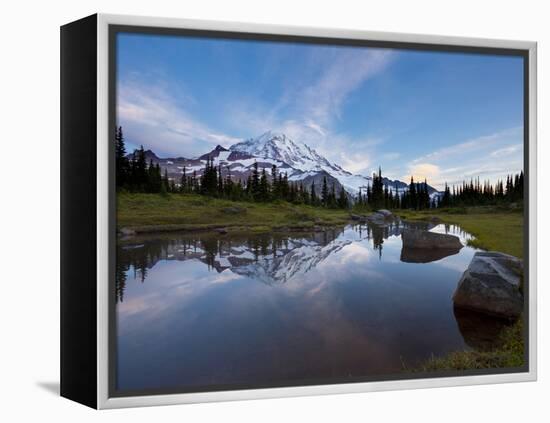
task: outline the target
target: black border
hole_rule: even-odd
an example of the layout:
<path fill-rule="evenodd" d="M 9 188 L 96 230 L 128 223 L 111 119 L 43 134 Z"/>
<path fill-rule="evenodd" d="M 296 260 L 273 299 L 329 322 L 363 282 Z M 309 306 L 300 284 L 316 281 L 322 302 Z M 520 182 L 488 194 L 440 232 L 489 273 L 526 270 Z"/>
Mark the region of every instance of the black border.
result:
<path fill-rule="evenodd" d="M 97 406 L 97 212 L 97 15 L 92 15 L 61 27 L 60 36 L 60 97 L 61 102 L 60 117 L 60 189 L 61 193 L 60 214 L 60 395 L 93 408 Z"/>
<path fill-rule="evenodd" d="M 116 252 L 116 196 L 114 162 L 114 137 L 116 121 L 116 80 L 117 74 L 116 63 L 117 51 L 116 36 L 120 33 L 126 33 L 173 36 L 276 42 L 398 49 L 402 50 L 433 51 L 445 53 L 465 53 L 486 55 L 515 56 L 523 58 L 524 68 L 524 169 L 525 180 L 524 201 L 524 280 L 529 281 L 529 113 L 529 50 L 525 49 L 467 46 L 427 43 L 368 40 L 349 38 L 342 38 L 272 34 L 146 26 L 119 25 L 112 24 L 108 25 L 109 70 L 109 152 L 109 267 L 110 271 L 109 288 L 109 398 L 149 395 L 174 394 L 239 390 L 357 383 L 450 377 L 520 373 L 529 372 L 529 319 L 524 319 L 525 365 L 517 368 L 475 369 L 458 372 L 453 371 L 425 372 L 383 375 L 368 377 L 348 377 L 340 378 L 295 380 L 285 383 L 259 384 L 238 384 L 210 385 L 190 388 L 186 387 L 163 389 L 135 390 L 116 390 L 116 310 L 114 284 Z M 524 289 L 525 307 L 524 316 L 529 316 L 529 286 L 526 282 Z"/>

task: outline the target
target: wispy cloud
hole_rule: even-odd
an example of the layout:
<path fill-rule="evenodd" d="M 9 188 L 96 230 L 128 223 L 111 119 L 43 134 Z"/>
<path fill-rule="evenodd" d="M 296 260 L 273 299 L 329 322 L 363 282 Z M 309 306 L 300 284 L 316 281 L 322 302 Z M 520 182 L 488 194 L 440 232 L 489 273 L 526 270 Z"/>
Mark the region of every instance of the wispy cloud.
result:
<path fill-rule="evenodd" d="M 347 49 L 342 51 L 336 51 L 326 59 L 330 61 L 326 66 L 319 78 L 311 84 L 306 84 L 302 89 L 295 92 L 296 97 L 297 109 L 307 121 L 312 122 L 319 127 L 329 126 L 335 119 L 341 118 L 341 108 L 346 98 L 366 81 L 385 69 L 394 55 L 393 51 L 373 49 L 359 51 Z"/>
<path fill-rule="evenodd" d="M 118 85 L 117 112 L 118 124 L 123 126 L 126 137 L 135 147 L 141 144 L 152 149 L 159 154 L 171 156 L 185 154 L 190 156 L 203 153 L 218 144 L 233 144 L 241 139 L 216 131 L 193 117 L 164 87 L 147 85 L 136 83 L 122 83 Z"/>
<path fill-rule="evenodd" d="M 505 178 L 507 174 L 518 172 L 523 169 L 523 126 L 518 126 L 478 137 L 460 143 L 436 150 L 413 160 L 407 165 L 407 173 L 400 176 L 404 181 L 412 176 L 417 180 L 428 179 L 428 183 L 437 187 L 442 188 L 445 182 L 452 184 L 458 184 L 465 180 L 479 177 L 483 180 L 487 179 L 493 182 L 499 179 Z"/>
<path fill-rule="evenodd" d="M 342 115 L 342 109 L 350 95 L 367 81 L 383 72 L 392 63 L 396 55 L 395 51 L 375 49 L 362 50 L 333 47 L 310 55 L 304 59 L 303 65 L 307 70 L 293 78 L 292 83 L 282 90 L 281 95 L 274 99 L 261 99 L 253 103 L 247 102 L 232 103 L 228 105 L 227 112 L 238 131 L 248 130 L 254 135 L 269 130 L 283 132 L 294 139 L 302 141 L 312 146 L 329 159 L 341 164 L 350 171 L 367 170 L 375 147 L 380 141 L 370 137 L 354 137 L 336 130 L 336 126 Z M 317 70 L 316 76 L 312 77 L 311 67 Z"/>
<path fill-rule="evenodd" d="M 494 158 L 510 156 L 508 155 L 513 154 L 520 152 L 523 148 L 523 144 L 517 144 L 511 146 L 505 147 L 501 149 L 496 150 L 491 153 L 490 156 Z"/>

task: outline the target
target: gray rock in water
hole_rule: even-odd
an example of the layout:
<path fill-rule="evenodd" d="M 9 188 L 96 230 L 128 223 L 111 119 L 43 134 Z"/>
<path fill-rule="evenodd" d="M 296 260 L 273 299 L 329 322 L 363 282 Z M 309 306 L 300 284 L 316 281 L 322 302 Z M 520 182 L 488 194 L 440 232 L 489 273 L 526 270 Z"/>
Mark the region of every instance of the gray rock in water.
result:
<path fill-rule="evenodd" d="M 468 268 L 461 277 L 453 297 L 454 306 L 474 310 L 488 314 L 513 319 L 519 317 L 523 310 L 524 305 L 523 296 L 520 290 L 520 283 L 523 272 L 522 261 L 515 257 L 498 252 L 478 252 L 474 256 Z"/>
<path fill-rule="evenodd" d="M 380 214 L 384 216 L 384 218 L 388 219 L 389 218 L 393 218 L 394 216 L 392 212 L 386 209 L 381 209 L 376 212 L 376 213 Z"/>
<path fill-rule="evenodd" d="M 460 240 L 457 236 L 426 231 L 408 229 L 403 232 L 402 235 L 403 248 L 420 249 L 461 249 L 463 246 Z"/>
<path fill-rule="evenodd" d="M 378 222 L 378 221 L 383 222 L 385 221 L 385 217 L 383 214 L 376 212 L 370 214 L 365 218 L 369 221 Z"/>

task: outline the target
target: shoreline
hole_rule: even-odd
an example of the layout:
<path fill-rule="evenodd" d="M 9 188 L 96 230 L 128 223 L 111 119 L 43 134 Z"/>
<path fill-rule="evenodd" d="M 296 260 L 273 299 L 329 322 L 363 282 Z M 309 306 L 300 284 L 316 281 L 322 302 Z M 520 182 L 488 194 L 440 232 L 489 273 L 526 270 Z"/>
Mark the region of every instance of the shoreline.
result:
<path fill-rule="evenodd" d="M 357 222 L 352 216 L 358 214 L 371 214 L 372 210 L 358 210 L 326 209 L 284 202 L 258 203 L 236 202 L 195 195 L 179 195 L 131 194 L 117 194 L 117 235 L 128 236 L 139 234 L 182 232 L 186 233 L 212 231 L 221 234 L 234 231 L 269 232 L 318 232 Z M 421 221 L 444 224 L 456 224 L 476 238 L 468 245 L 488 251 L 499 251 L 523 259 L 523 209 L 508 209 L 501 207 L 479 206 L 458 209 L 430 209 L 418 211 L 402 209 L 392 210 L 393 214 L 403 220 L 414 222 Z"/>

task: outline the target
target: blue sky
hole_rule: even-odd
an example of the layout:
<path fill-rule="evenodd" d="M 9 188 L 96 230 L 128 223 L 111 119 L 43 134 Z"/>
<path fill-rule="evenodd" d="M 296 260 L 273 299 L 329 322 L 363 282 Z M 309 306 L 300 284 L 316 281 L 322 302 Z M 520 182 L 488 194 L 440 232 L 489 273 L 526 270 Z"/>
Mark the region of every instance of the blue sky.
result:
<path fill-rule="evenodd" d="M 522 169 L 523 147 L 523 65 L 520 57 L 334 46 L 133 34 L 119 34 L 117 41 L 117 121 L 123 127 L 129 150 L 142 144 L 162 157 L 177 156 L 192 157 L 203 153 L 220 144 L 226 147 L 241 140 L 260 135 L 268 130 L 281 131 L 297 141 L 303 141 L 334 162 L 355 173 L 369 174 L 380 165 L 387 177 L 403 179 L 427 177 L 433 185 L 440 186 L 446 181 L 453 184 L 471 176 L 494 180 Z"/>

